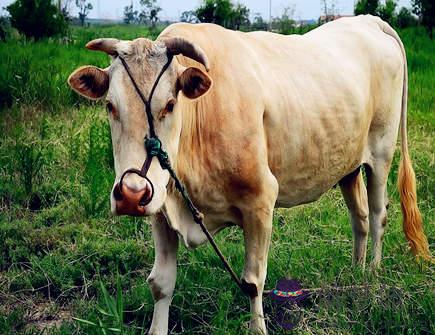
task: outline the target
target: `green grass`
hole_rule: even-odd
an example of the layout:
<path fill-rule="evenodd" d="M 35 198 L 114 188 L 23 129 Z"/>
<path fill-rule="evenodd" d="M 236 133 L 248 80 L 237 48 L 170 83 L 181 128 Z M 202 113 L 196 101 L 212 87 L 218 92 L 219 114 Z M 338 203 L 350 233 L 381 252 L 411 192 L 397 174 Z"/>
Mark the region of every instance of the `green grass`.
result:
<path fill-rule="evenodd" d="M 151 294 L 145 281 L 153 263 L 154 253 L 150 228 L 143 220 L 135 218 L 112 218 L 109 213 L 108 197 L 113 177 L 113 161 L 106 113 L 99 104 L 86 102 L 72 93 L 65 84 L 66 77 L 78 66 L 86 63 L 101 66 L 108 64 L 107 56 L 84 50 L 83 45 L 90 39 L 105 36 L 128 38 L 151 35 L 146 29 L 123 26 L 73 30 L 71 42 L 49 40 L 33 43 L 13 40 L 0 44 L 0 96 L 2 108 L 0 116 L 0 334 L 39 334 L 45 326 L 50 334 L 100 334 L 102 329 L 91 324 L 101 322 L 106 327 L 122 328 L 124 334 L 142 334 L 151 321 L 153 304 Z M 306 288 L 321 288 L 302 305 L 292 311 L 292 316 L 299 320 L 295 334 L 430 334 L 435 332 L 433 266 L 416 263 L 410 254 L 401 229 L 401 217 L 396 184 L 399 155 L 397 151 L 388 185 L 391 202 L 388 227 L 385 238 L 382 268 L 377 275 L 351 267 L 352 235 L 346 209 L 338 189 L 332 189 L 316 203 L 288 210 L 276 209 L 267 283 L 270 289 L 280 277 L 297 278 Z M 210 246 L 204 246 L 192 252 L 180 247 L 177 284 L 170 314 L 170 327 L 173 333 L 202 334 L 243 334 L 247 330 L 249 304 L 225 272 Z M 409 142 L 418 181 L 419 200 L 429 241 L 433 246 L 435 217 L 434 132 L 435 45 L 418 28 L 401 32 L 408 54 L 410 76 L 409 109 Z M 235 269 L 240 272 L 243 265 L 243 238 L 240 230 L 232 228 L 219 233 L 217 241 Z M 264 306 L 271 334 L 284 333 L 273 321 L 274 307 L 267 298 Z M 122 302 L 124 326 L 120 325 L 119 298 Z M 118 317 L 106 316 L 100 309 L 117 313 Z M 355 286 L 338 291 L 330 288 Z M 92 322 L 86 323 L 75 321 L 72 317 Z"/>

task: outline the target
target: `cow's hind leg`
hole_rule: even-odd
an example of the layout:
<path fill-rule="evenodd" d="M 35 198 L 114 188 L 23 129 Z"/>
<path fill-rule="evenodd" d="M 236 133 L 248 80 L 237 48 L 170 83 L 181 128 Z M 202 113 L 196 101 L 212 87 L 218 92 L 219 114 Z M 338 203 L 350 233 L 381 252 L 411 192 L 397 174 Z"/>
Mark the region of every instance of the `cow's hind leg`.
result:
<path fill-rule="evenodd" d="M 360 265 L 364 268 L 366 258 L 367 240 L 369 228 L 369 213 L 366 187 L 365 187 L 360 168 L 359 168 L 352 173 L 342 179 L 339 184 L 346 204 L 349 210 L 354 238 L 353 244 L 353 263 Z"/>
<path fill-rule="evenodd" d="M 372 241 L 372 259 L 371 266 L 373 270 L 379 267 L 382 255 L 382 246 L 383 238 L 387 222 L 387 212 L 386 191 L 388 176 L 391 160 L 386 161 L 379 161 L 373 163 L 371 167 L 367 169 L 367 188 L 368 192 L 369 214 L 370 233 Z"/>
<path fill-rule="evenodd" d="M 178 237 L 175 231 L 170 228 L 166 219 L 163 214 L 158 214 L 153 218 L 152 230 L 155 247 L 155 259 L 153 268 L 147 280 L 151 290 L 154 300 L 154 309 L 152 322 L 149 333 L 154 335 L 159 334 L 166 335 L 168 332 L 168 325 L 169 309 L 176 280 L 176 255 L 178 247 Z"/>

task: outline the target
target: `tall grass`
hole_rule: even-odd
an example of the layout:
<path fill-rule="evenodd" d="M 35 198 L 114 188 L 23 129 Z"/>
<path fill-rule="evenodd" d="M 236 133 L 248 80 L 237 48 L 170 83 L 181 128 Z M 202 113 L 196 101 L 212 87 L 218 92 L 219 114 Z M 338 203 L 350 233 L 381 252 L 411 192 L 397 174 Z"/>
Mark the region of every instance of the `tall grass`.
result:
<path fill-rule="evenodd" d="M 122 39 L 131 39 L 139 37 L 155 38 L 159 34 L 159 29 L 151 31 L 147 28 L 140 28 L 136 30 L 120 26 L 108 26 L 87 29 L 81 28 L 74 28 L 70 39 L 58 41 L 51 39 L 34 42 L 12 39 L 5 42 L 0 42 L 0 93 L 0 108 L 11 107 L 13 104 L 39 106 L 52 111 L 61 111 L 67 107 L 93 104 L 71 91 L 67 85 L 66 80 L 71 72 L 77 67 L 84 64 L 90 64 L 104 68 L 109 64 L 108 56 L 101 53 L 85 50 L 85 44 L 93 39 L 103 37 L 114 37 Z"/>
<path fill-rule="evenodd" d="M 88 151 L 84 176 L 84 183 L 87 190 L 84 200 L 84 205 L 85 211 L 88 217 L 98 217 L 104 209 L 107 211 L 107 191 L 112 180 L 113 162 L 113 155 L 111 147 L 110 132 L 108 122 L 94 121 L 91 125 L 89 133 Z"/>

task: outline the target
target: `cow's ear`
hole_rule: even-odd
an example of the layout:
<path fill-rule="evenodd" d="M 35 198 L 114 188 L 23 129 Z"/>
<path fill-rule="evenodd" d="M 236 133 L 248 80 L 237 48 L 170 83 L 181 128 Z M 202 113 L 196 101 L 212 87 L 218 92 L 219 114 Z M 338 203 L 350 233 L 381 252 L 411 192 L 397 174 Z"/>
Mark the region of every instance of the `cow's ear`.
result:
<path fill-rule="evenodd" d="M 200 97 L 208 91 L 212 85 L 212 81 L 210 77 L 198 68 L 193 67 L 189 67 L 182 72 L 178 79 L 178 84 L 179 88 L 183 91 L 184 95 L 190 99 L 194 99 Z"/>
<path fill-rule="evenodd" d="M 89 99 L 96 100 L 100 99 L 104 97 L 109 87 L 109 76 L 107 71 L 94 66 L 84 66 L 77 69 L 70 75 L 68 79 L 68 83 L 72 89 L 81 95 Z"/>

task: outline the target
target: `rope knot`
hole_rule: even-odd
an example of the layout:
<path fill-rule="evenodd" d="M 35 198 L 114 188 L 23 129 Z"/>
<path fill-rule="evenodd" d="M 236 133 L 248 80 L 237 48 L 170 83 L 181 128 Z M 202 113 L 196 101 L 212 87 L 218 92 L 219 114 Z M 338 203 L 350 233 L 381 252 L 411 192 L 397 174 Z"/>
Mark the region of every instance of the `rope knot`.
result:
<path fill-rule="evenodd" d="M 162 168 L 167 170 L 170 166 L 169 156 L 168 156 L 167 152 L 162 149 L 162 144 L 159 138 L 155 137 L 151 137 L 151 138 L 146 137 L 145 140 L 145 148 L 149 157 L 157 157 L 159 161 Z"/>

